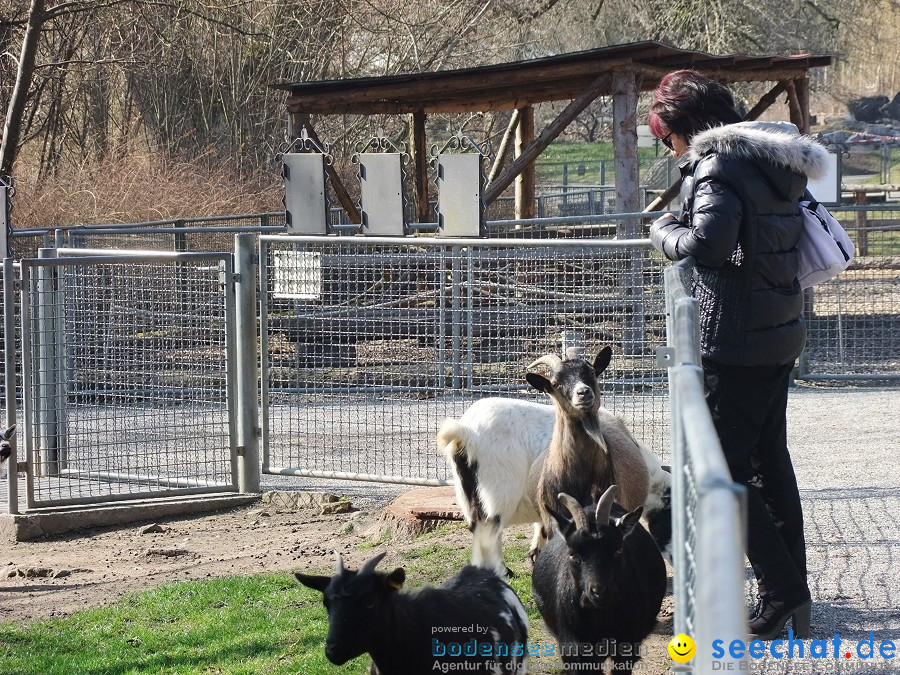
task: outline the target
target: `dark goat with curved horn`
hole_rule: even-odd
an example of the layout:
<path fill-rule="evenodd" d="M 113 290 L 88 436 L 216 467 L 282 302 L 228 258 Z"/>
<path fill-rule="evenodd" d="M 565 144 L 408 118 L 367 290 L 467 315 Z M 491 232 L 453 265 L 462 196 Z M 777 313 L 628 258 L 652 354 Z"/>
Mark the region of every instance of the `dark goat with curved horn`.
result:
<path fill-rule="evenodd" d="M 493 571 L 467 565 L 439 588 L 426 587 L 414 592 L 401 592 L 406 576 L 402 567 L 385 574 L 374 569 L 387 553 L 383 552 L 363 562 L 358 571 L 347 570 L 340 555 L 336 553 L 335 575 L 331 577 L 294 573 L 299 582 L 322 593 L 329 620 L 329 630 L 325 643 L 325 655 L 333 664 L 340 665 L 367 652 L 372 658 L 371 675 L 419 675 L 430 672 L 442 672 L 440 664 L 476 673 L 525 673 L 525 655 L 527 651 L 527 615 L 515 592 Z"/>
<path fill-rule="evenodd" d="M 550 510 L 562 536 L 554 536 L 537 557 L 532 579 L 535 602 L 548 628 L 558 641 L 560 655 L 566 663 L 601 665 L 608 657 L 615 662 L 615 670 L 630 671 L 640 655 L 640 643 L 653 630 L 666 590 L 666 574 L 664 562 L 655 542 L 639 522 L 642 506 L 628 512 L 614 501 L 618 490 L 615 485 L 609 487 L 599 500 L 584 507 L 570 495 L 561 492 L 557 498 L 571 517 Z M 603 643 L 609 649 L 596 649 Z"/>

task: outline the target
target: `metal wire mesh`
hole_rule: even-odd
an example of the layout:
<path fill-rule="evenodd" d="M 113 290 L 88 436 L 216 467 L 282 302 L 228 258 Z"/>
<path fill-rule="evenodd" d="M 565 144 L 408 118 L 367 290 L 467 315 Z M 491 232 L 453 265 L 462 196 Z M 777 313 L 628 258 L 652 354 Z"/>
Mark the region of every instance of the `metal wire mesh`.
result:
<path fill-rule="evenodd" d="M 605 406 L 624 417 L 637 436 L 660 455 L 668 443 L 664 372 L 655 365 L 654 353 L 664 334 L 664 311 L 659 277 L 661 266 L 648 245 L 598 241 L 513 243 L 496 240 L 368 239 L 262 236 L 261 250 L 265 471 L 423 482 L 445 481 L 450 473 L 434 448 L 434 436 L 445 416 L 459 416 L 472 401 L 487 396 L 537 397 L 523 382 L 527 364 L 545 352 L 560 352 L 563 340 L 581 344 L 586 354 L 596 353 L 602 345 L 611 344 L 617 353 L 602 380 Z"/>
<path fill-rule="evenodd" d="M 20 352 L 20 338 L 18 318 L 18 295 L 15 288 L 15 271 L 10 269 L 11 279 L 8 289 L 5 275 L 0 275 L 0 301 L 3 305 L 3 321 L 0 325 L 0 361 L 3 365 L 3 377 L 0 377 L 0 431 L 5 430 L 7 426 L 7 413 L 10 405 L 16 410 L 15 421 L 18 431 L 18 441 L 14 444 L 21 448 L 22 426 L 23 419 L 21 403 L 17 404 L 15 400 L 16 394 L 15 385 L 8 389 L 6 384 L 11 374 L 13 383 L 20 373 L 20 360 L 16 357 Z M 7 464 L 8 477 L 0 480 L 0 514 L 9 512 L 10 496 L 9 485 L 15 478 L 16 471 L 15 462 L 11 457 Z M 7 318 L 12 319 L 12 331 L 6 331 Z M 13 491 L 12 498 L 13 503 L 19 503 L 18 495 Z M 21 451 L 17 451 L 17 461 L 22 459 Z"/>
<path fill-rule="evenodd" d="M 851 266 L 837 277 L 807 290 L 806 311 L 808 339 L 803 361 L 803 377 L 846 377 L 867 378 L 900 377 L 900 208 L 880 207 L 868 207 L 860 209 L 832 209 L 832 213 L 840 220 L 854 241 L 856 256 Z"/>
<path fill-rule="evenodd" d="M 233 304 L 226 281 L 232 267 L 229 253 L 167 260 L 153 260 L 124 257 L 23 260 L 23 370 L 26 407 L 27 450 L 32 472 L 29 478 L 29 506 L 98 501 L 168 493 L 234 489 L 234 431 L 230 401 L 229 358 Z"/>
<path fill-rule="evenodd" d="M 698 566 L 697 551 L 697 528 L 698 500 L 695 471 L 693 461 L 690 453 L 685 451 L 681 469 L 683 476 L 683 506 L 685 529 L 682 543 L 684 572 L 683 578 L 684 588 L 682 597 L 683 603 L 679 610 L 682 614 L 684 623 L 676 632 L 684 632 L 690 635 L 696 635 L 698 606 L 697 597 L 697 570 Z M 680 441 L 687 447 L 687 438 L 682 434 Z"/>

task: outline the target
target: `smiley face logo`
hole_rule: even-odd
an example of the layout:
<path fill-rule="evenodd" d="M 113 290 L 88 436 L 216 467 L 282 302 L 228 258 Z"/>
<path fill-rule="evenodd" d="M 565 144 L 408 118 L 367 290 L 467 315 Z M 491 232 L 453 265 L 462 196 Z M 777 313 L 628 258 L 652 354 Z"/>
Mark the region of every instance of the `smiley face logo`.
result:
<path fill-rule="evenodd" d="M 673 637 L 668 644 L 668 652 L 673 661 L 680 663 L 687 663 L 696 655 L 696 645 L 693 639 L 686 634 L 682 633 Z"/>

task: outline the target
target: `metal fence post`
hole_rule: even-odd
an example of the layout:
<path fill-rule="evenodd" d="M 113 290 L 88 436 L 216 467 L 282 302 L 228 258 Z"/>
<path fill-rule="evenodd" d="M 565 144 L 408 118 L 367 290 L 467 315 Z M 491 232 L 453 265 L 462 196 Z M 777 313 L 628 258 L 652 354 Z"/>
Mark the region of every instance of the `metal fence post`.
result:
<path fill-rule="evenodd" d="M 256 309 L 257 305 L 256 289 L 258 266 L 254 234 L 244 233 L 235 235 L 235 253 L 236 337 L 235 346 L 237 353 L 237 433 L 240 450 L 238 461 L 238 482 L 240 492 L 259 492 L 261 475 L 259 447 L 259 403 L 258 386 L 259 380 Z"/>
<path fill-rule="evenodd" d="M 37 360 L 36 377 L 36 409 L 38 421 L 37 445 L 38 449 L 38 461 L 35 467 L 35 475 L 46 476 L 58 474 L 59 446 L 57 411 L 58 397 L 56 363 L 57 347 L 54 343 L 57 335 L 56 328 L 55 306 L 56 302 L 55 281 L 57 270 L 47 266 L 39 266 L 38 273 L 36 319 Z M 38 252 L 38 259 L 57 258 L 56 248 L 41 248 Z"/>
<path fill-rule="evenodd" d="M 462 389 L 462 324 L 463 317 L 461 307 L 460 287 L 461 283 L 461 246 L 451 246 L 451 276 L 452 280 L 451 287 L 451 347 L 452 389 Z"/>
<path fill-rule="evenodd" d="M 3 264 L 4 340 L 6 416 L 5 429 L 16 424 L 16 380 L 15 365 L 16 361 L 15 302 L 14 258 L 4 257 Z M 9 441 L 12 453 L 8 460 L 8 514 L 18 514 L 18 472 L 17 468 L 18 458 L 16 436 Z M 20 429 L 16 434 L 20 439 L 24 431 Z M 7 253 L 4 248 L 1 253 Z"/>

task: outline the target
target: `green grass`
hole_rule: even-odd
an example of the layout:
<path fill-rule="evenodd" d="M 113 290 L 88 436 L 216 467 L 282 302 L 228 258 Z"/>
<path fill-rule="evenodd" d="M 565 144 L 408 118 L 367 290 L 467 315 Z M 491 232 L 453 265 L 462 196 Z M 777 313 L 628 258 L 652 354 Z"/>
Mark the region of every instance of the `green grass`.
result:
<path fill-rule="evenodd" d="M 606 168 L 607 184 L 612 181 L 614 174 L 614 148 L 612 142 L 600 142 L 596 143 L 553 143 L 536 159 L 536 173 L 538 182 L 545 184 L 561 184 L 563 179 L 563 162 L 568 163 L 568 178 L 570 182 L 595 184 L 599 181 L 601 161 L 607 159 Z M 658 156 L 653 148 L 638 148 L 638 158 L 642 168 L 650 163 Z M 663 147 L 658 155 L 662 157 L 667 154 Z M 579 175 L 580 169 L 584 172 Z"/>
<path fill-rule="evenodd" d="M 180 583 L 129 596 L 110 607 L 79 612 L 66 619 L 37 622 L 25 626 L 9 623 L 0 625 L 0 673 L 47 675 L 154 673 L 233 673 L 237 674 L 280 673 L 366 673 L 368 660 L 362 657 L 339 669 L 326 662 L 322 648 L 328 621 L 318 593 L 302 587 L 286 574 L 278 574 Z"/>
<path fill-rule="evenodd" d="M 553 143 L 542 152 L 538 159 L 538 163 L 545 162 L 597 162 L 604 159 L 611 160 L 615 158 L 613 142 L 597 142 L 595 143 Z M 654 148 L 646 148 L 642 147 L 638 149 L 638 159 L 651 159 L 657 156 Z M 663 147 L 658 155 L 665 156 L 666 152 Z"/>
<path fill-rule="evenodd" d="M 287 574 L 264 575 L 178 583 L 129 596 L 106 608 L 78 612 L 67 618 L 26 624 L 0 623 L 0 673 L 46 675 L 160 673 L 296 674 L 321 675 L 336 673 L 366 674 L 370 659 L 365 655 L 340 668 L 326 661 L 322 645 L 329 626 L 319 593 L 299 585 Z M 453 523 L 421 537 L 402 555 L 410 589 L 426 584 L 439 585 L 466 564 L 470 552 L 468 546 L 443 542 L 440 537 L 462 526 Z M 530 641 L 549 642 L 549 637 L 540 632 L 540 618 L 532 600 L 529 572 L 525 565 L 528 541 L 505 547 L 505 555 L 516 575 L 511 583 L 527 608 L 532 626 Z M 323 559 L 318 572 L 331 573 L 331 561 Z M 384 549 L 384 543 L 359 549 Z"/>
<path fill-rule="evenodd" d="M 322 646 L 328 629 L 327 615 L 321 603 L 321 594 L 298 584 L 289 574 L 264 575 L 179 583 L 132 595 L 108 607 L 78 612 L 65 619 L 42 621 L 23 625 L 11 623 L 0 624 L 0 672 L 21 675 L 125 675 L 135 673 L 186 674 L 224 673 L 241 675 L 301 673 L 305 675 L 367 674 L 370 659 L 365 655 L 339 668 L 327 662 Z M 402 555 L 409 590 L 426 584 L 440 585 L 469 561 L 469 542 L 446 541 L 446 535 L 462 528 L 461 524 L 449 524 L 419 538 Z M 504 556 L 515 575 L 509 582 L 523 602 L 529 617 L 529 645 L 550 645 L 554 641 L 544 630 L 532 596 L 530 571 L 525 562 L 530 538 L 520 534 L 504 547 Z M 331 574 L 331 560 L 324 557 L 312 573 Z M 384 541 L 373 545 L 359 545 L 358 550 L 377 552 L 386 548 Z M 531 658 L 532 669 L 540 665 L 540 658 Z"/>
<path fill-rule="evenodd" d="M 900 148 L 891 148 L 887 171 L 885 176 L 881 149 L 877 153 L 872 153 L 871 167 L 875 172 L 862 183 L 865 185 L 891 184 L 896 185 L 900 184 Z"/>

